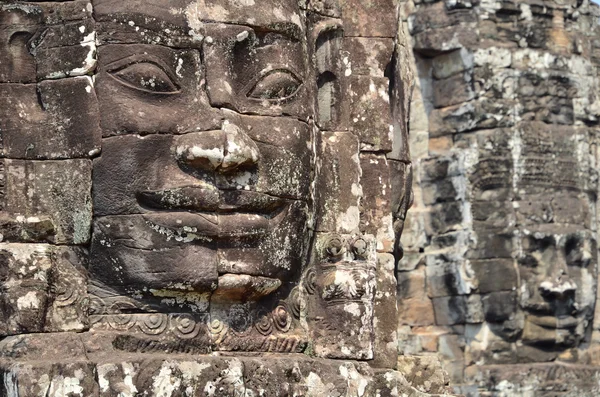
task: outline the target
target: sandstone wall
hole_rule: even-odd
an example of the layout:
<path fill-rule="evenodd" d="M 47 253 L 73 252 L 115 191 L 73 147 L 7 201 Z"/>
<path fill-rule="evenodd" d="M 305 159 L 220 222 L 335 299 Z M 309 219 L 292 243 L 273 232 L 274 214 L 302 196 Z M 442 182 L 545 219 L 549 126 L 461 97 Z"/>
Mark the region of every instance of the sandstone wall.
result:
<path fill-rule="evenodd" d="M 410 137 L 414 176 L 414 197 L 402 238 L 405 255 L 398 268 L 400 353 L 427 357 L 439 355 L 456 391 L 466 395 L 529 396 L 547 392 L 578 396 L 598 394 L 600 322 L 597 303 L 597 137 L 600 108 L 597 67 L 600 60 L 599 9 L 587 0 L 526 1 L 462 0 L 430 1 L 403 1 L 399 7 L 412 48 L 417 83 L 411 99 Z"/>

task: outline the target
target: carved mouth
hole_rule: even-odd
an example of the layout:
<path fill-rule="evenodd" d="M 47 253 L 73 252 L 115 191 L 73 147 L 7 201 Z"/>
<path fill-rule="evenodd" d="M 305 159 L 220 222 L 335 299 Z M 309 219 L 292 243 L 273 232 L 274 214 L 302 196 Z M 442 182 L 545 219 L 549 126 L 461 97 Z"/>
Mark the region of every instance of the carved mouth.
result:
<path fill-rule="evenodd" d="M 289 204 L 289 200 L 253 191 L 239 190 L 221 190 L 209 185 L 177 187 L 153 191 L 145 191 L 138 193 L 137 200 L 144 208 L 154 211 L 143 215 L 152 229 L 162 234 L 172 235 L 188 241 L 199 240 L 210 240 L 241 237 L 250 238 L 264 236 L 283 219 Z"/>
<path fill-rule="evenodd" d="M 152 191 L 144 191 L 137 194 L 137 201 L 144 207 L 155 210 L 164 210 L 175 211 L 180 210 L 194 212 L 220 214 L 237 213 L 256 214 L 271 218 L 284 209 L 289 200 L 258 192 L 242 190 L 220 190 L 209 185 L 203 186 L 185 186 Z"/>

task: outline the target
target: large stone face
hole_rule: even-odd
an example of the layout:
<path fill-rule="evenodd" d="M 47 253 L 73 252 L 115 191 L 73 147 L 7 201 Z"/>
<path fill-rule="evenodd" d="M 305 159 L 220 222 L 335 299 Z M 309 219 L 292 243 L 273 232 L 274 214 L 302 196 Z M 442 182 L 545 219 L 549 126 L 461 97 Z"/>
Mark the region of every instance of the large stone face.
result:
<path fill-rule="evenodd" d="M 445 380 L 437 387 L 413 388 L 397 368 L 396 261 L 403 252 L 398 242 L 410 202 L 411 165 L 407 142 L 407 114 L 413 76 L 405 73 L 405 36 L 399 32 L 398 1 L 317 1 L 85 0 L 26 2 L 15 0 L 0 3 L 0 338 L 1 395 L 95 396 L 132 395 L 176 396 L 325 395 L 389 396 L 443 392 Z"/>
<path fill-rule="evenodd" d="M 403 240 L 406 257 L 399 266 L 399 292 L 407 301 L 400 323 L 405 352 L 440 355 L 456 390 L 467 395 L 595 395 L 597 386 L 587 381 L 596 371 L 598 263 L 597 230 L 597 203 L 598 59 L 596 54 L 599 10 L 595 5 L 575 1 L 511 2 L 414 1 L 401 8 L 411 38 L 416 71 L 420 75 L 418 94 L 413 97 L 410 132 L 415 172 L 415 202 L 406 222 Z"/>

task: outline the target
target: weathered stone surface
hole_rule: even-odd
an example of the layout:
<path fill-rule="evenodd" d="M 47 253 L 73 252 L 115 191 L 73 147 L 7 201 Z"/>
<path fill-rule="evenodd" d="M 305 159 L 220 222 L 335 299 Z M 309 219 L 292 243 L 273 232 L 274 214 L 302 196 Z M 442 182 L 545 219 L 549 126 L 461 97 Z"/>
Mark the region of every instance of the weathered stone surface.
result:
<path fill-rule="evenodd" d="M 342 18 L 348 36 L 377 37 L 394 37 L 396 33 L 398 23 L 396 14 L 397 0 L 377 0 L 370 2 L 362 2 L 358 0 L 341 0 Z"/>
<path fill-rule="evenodd" d="M 55 159 L 92 157 L 100 152 L 100 132 L 98 124 L 98 106 L 91 79 L 86 77 L 53 81 L 45 81 L 38 84 L 0 84 L 0 135 L 2 139 L 1 153 L 3 157 L 29 159 Z"/>
<path fill-rule="evenodd" d="M 380 252 L 393 252 L 394 242 L 395 237 L 393 229 L 391 201 L 391 192 L 390 169 L 388 162 L 384 156 L 371 154 L 360 154 L 360 164 L 362 173 L 361 184 L 362 188 L 370 193 L 364 196 L 361 202 L 362 207 L 360 225 L 361 233 L 376 236 L 378 243 L 377 250 Z"/>
<path fill-rule="evenodd" d="M 34 395 L 52 395 L 56 396 L 61 395 L 97 396 L 97 385 L 94 379 L 94 366 L 90 363 L 83 361 L 75 361 L 68 363 L 59 363 L 55 364 L 49 363 L 17 364 L 3 366 L 2 371 L 3 377 L 5 381 L 0 391 L 7 395 L 15 395 L 19 396 Z"/>
<path fill-rule="evenodd" d="M 3 165 L 4 182 L 2 198 L 3 202 L 2 210 L 8 221 L 3 226 L 9 230 L 6 234 L 6 240 L 12 242 L 50 242 L 60 244 L 85 244 L 89 242 L 92 215 L 91 200 L 91 164 L 89 160 L 36 161 L 7 159 L 2 161 Z M 37 232 L 18 234 L 10 231 L 16 224 L 26 223 L 40 225 L 33 229 Z"/>
<path fill-rule="evenodd" d="M 415 70 L 420 79 L 411 103 L 410 128 L 415 173 L 413 214 L 402 238 L 411 251 L 400 264 L 399 286 L 406 286 L 406 317 L 399 316 L 403 332 L 401 348 L 406 353 L 423 352 L 439 354 L 456 390 L 470 396 L 491 396 L 594 395 L 595 386 L 570 375 L 556 375 L 556 379 L 572 379 L 571 385 L 540 375 L 594 362 L 598 322 L 593 320 L 597 307 L 597 228 L 593 221 L 597 215 L 597 141 L 588 134 L 598 129 L 597 71 L 599 58 L 593 54 L 599 31 L 597 5 L 577 2 L 519 2 L 417 1 L 400 8 L 411 36 Z M 426 325 L 427 317 L 409 308 L 410 302 L 424 302 L 421 287 L 433 300 L 435 318 Z M 595 369 L 581 370 L 593 378 Z M 436 329 L 444 326 L 443 338 Z"/>
<path fill-rule="evenodd" d="M 360 183 L 360 165 L 358 155 L 359 141 L 355 136 L 347 132 L 323 133 L 321 148 L 323 156 L 331 160 L 322 164 L 318 181 L 317 197 L 322 214 L 319 214 L 316 227 L 318 231 L 337 231 L 343 233 L 352 233 L 358 231 L 360 222 L 360 216 L 359 203 L 363 193 Z M 318 192 L 328 192 L 324 194 Z"/>
<path fill-rule="evenodd" d="M 374 359 L 374 321 L 380 321 L 373 316 L 376 288 L 384 286 L 384 280 L 376 280 L 377 270 L 389 269 L 389 260 L 378 264 L 375 250 L 374 239 L 366 236 L 357 238 L 351 235 L 319 234 L 316 241 L 316 257 L 317 267 L 307 270 L 313 280 L 305 286 L 307 294 L 307 320 L 312 324 L 311 329 L 314 352 L 318 357 L 369 360 Z M 394 301 L 386 299 L 388 310 L 394 310 L 391 306 Z M 394 336 L 388 331 L 387 335 L 383 332 L 385 340 Z M 357 324 L 359 328 L 358 333 L 350 324 Z M 378 303 L 383 302 L 379 298 Z M 383 289 L 379 292 L 384 293 Z"/>
<path fill-rule="evenodd" d="M 0 248 L 2 255 L 2 308 L 1 312 L 2 324 L 0 331 L 1 335 L 11 335 L 25 333 L 81 331 L 88 327 L 87 276 L 82 262 L 85 258 L 86 252 L 77 248 L 60 247 L 44 244 L 25 244 L 1 243 Z"/>
<path fill-rule="evenodd" d="M 47 3 L 3 4 L 0 9 L 0 47 L 5 55 L 0 62 L 0 83 L 33 83 L 37 80 L 73 76 L 81 76 L 94 72 L 95 62 L 95 36 L 91 19 L 91 8 L 87 0 L 76 0 L 76 1 L 51 4 Z"/>
<path fill-rule="evenodd" d="M 397 337 L 398 315 L 396 287 L 397 289 L 397 280 L 394 276 L 395 262 L 395 257 L 391 254 L 383 254 L 377 254 L 377 278 L 376 282 L 373 313 L 374 319 L 374 333 L 375 337 L 374 350 L 374 360 L 373 365 L 380 368 L 395 368 L 398 354 L 397 348 L 398 344 Z"/>
<path fill-rule="evenodd" d="M 344 106 L 342 112 L 344 121 L 343 125 L 358 136 L 363 150 L 386 151 L 391 151 L 392 147 L 393 127 L 389 93 L 389 81 L 386 77 L 379 78 L 363 76 L 350 76 L 345 94 L 355 99 Z"/>
<path fill-rule="evenodd" d="M 398 277 L 399 319 L 401 323 L 413 326 L 429 325 L 434 323 L 434 317 L 433 304 L 426 292 L 427 291 L 425 271 L 424 267 L 408 272 L 399 272 L 397 276 Z"/>
<path fill-rule="evenodd" d="M 411 203 L 412 168 L 408 140 L 409 103 L 414 83 L 406 62 L 408 43 L 399 14 L 399 1 L 241 1 L 83 0 L 27 2 L 15 0 L 0 4 L 0 285 L 0 396 L 259 396 L 419 396 L 443 392 L 446 379 L 435 376 L 435 386 L 410 384 L 429 381 L 396 372 L 398 351 L 397 262 L 404 254 L 399 241 Z M 430 301 L 428 316 L 433 319 L 433 306 Z"/>
<path fill-rule="evenodd" d="M 141 389 L 157 395 L 173 394 L 196 395 L 202 394 L 234 396 L 247 394 L 280 396 L 300 394 L 313 397 L 332 395 L 393 396 L 400 391 L 405 395 L 421 397 L 430 395 L 417 390 L 399 373 L 387 370 L 373 370 L 365 363 L 342 361 L 336 363 L 293 355 L 286 357 L 270 357 L 266 359 L 214 357 L 187 358 L 177 357 L 170 358 L 136 355 L 107 358 L 93 358 L 69 363 L 41 364 L 37 363 L 3 364 L 3 376 L 8 381 L 3 383 L 3 392 L 24 395 L 44 393 L 96 396 L 111 396 L 117 393 L 138 393 Z"/>
<path fill-rule="evenodd" d="M 443 369 L 439 358 L 433 355 L 424 356 L 406 357 L 401 356 L 398 358 L 399 366 L 399 371 L 405 374 L 406 379 L 420 391 L 427 393 L 441 394 L 445 394 L 448 390 L 447 384 L 449 380 L 448 375 Z"/>
<path fill-rule="evenodd" d="M 218 113 L 209 105 L 202 78 L 204 67 L 197 52 L 190 50 L 178 50 L 161 46 L 130 44 L 132 45 L 112 45 L 100 46 L 98 50 L 98 71 L 95 84 L 100 106 L 100 121 L 104 136 L 127 133 L 152 134 L 156 133 L 175 134 L 219 128 Z M 151 62 L 154 58 L 168 60 L 168 64 L 160 67 Z M 168 109 L 165 113 L 162 109 Z"/>
<path fill-rule="evenodd" d="M 377 38 L 349 37 L 344 40 L 343 47 L 347 54 L 347 70 L 354 75 L 361 75 L 377 77 L 384 77 L 388 72 L 394 49 L 394 41 L 390 38 Z M 345 63 L 343 58 L 341 62 Z"/>

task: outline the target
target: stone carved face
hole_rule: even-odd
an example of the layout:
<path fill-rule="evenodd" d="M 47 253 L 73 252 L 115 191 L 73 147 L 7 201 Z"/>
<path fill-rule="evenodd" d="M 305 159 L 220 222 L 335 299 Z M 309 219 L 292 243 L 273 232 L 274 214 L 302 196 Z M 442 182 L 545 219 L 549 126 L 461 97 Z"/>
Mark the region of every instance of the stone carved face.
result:
<path fill-rule="evenodd" d="M 0 115 L 21 115 L 0 118 L 2 160 L 0 174 L 6 181 L 0 220 L 4 242 L 0 251 L 14 279 L 23 263 L 45 267 L 43 280 L 29 283 L 32 271 L 6 295 L 10 301 L 32 296 L 26 286 L 33 285 L 40 305 L 32 310 L 12 306 L 1 316 L 13 319 L 0 331 L 2 335 L 80 330 L 90 347 L 111 345 L 115 350 L 141 353 L 172 352 L 203 354 L 218 351 L 312 352 L 321 358 L 366 359 L 383 358 L 392 367 L 396 360 L 394 251 L 400 251 L 393 238 L 401 233 L 411 176 L 407 145 L 392 146 L 393 133 L 406 134 L 403 96 L 398 68 L 391 66 L 397 23 L 393 1 L 369 4 L 352 0 L 326 3 L 279 0 L 264 2 L 181 0 L 79 0 L 71 1 L 0 5 L 0 51 L 11 55 L 0 60 Z M 22 243 L 37 243 L 26 250 L 18 245 Z"/>
<path fill-rule="evenodd" d="M 94 161 L 94 228 L 91 251 L 93 277 L 110 289 L 129 295 L 175 296 L 179 292 L 214 294 L 233 300 L 256 299 L 272 293 L 288 282 L 297 280 L 306 255 L 309 188 L 311 181 L 312 132 L 306 121 L 309 114 L 311 95 L 306 44 L 302 31 L 298 9 L 287 4 L 284 20 L 267 8 L 254 28 L 218 23 L 202 23 L 191 42 L 166 46 L 159 42 L 146 44 L 143 36 L 137 36 L 140 43 L 105 44 L 98 47 L 98 68 L 95 85 L 99 100 L 103 140 L 101 157 Z M 134 2 L 121 2 L 110 7 L 110 13 L 126 19 L 131 18 L 129 35 L 141 32 L 134 20 L 141 16 L 128 10 Z M 164 29 L 166 10 L 153 8 L 152 23 Z M 256 14 L 256 10 L 230 6 L 242 19 Z M 190 8 L 186 24 L 198 16 L 192 12 L 213 12 L 212 7 Z M 173 31 L 188 29 L 175 23 Z"/>
<path fill-rule="evenodd" d="M 525 313 L 523 336 L 524 341 L 531 344 L 556 344 L 568 346 L 576 345 L 582 340 L 592 317 L 595 303 L 596 267 L 597 260 L 595 256 L 596 244 L 589 234 L 582 232 L 559 234 L 532 232 L 521 239 L 523 254 L 518 260 L 519 272 L 521 280 L 520 305 Z"/>
<path fill-rule="evenodd" d="M 597 292 L 597 243 L 593 224 L 594 216 L 593 192 L 595 188 L 595 173 L 591 171 L 572 172 L 576 168 L 586 170 L 589 165 L 581 162 L 577 154 L 580 149 L 574 143 L 577 132 L 571 129 L 552 127 L 539 123 L 523 123 L 522 130 L 523 143 L 518 149 L 522 157 L 513 175 L 509 170 L 514 166 L 507 160 L 491 162 L 481 160 L 473 180 L 477 201 L 474 206 L 475 229 L 478 239 L 472 254 L 474 274 L 474 293 L 480 293 L 484 319 L 495 334 L 506 341 L 533 347 L 541 355 L 532 355 L 527 349 L 519 361 L 547 361 L 562 351 L 577 347 L 590 337 Z M 482 139 L 503 155 L 509 156 L 506 131 L 500 130 Z M 546 153 L 550 146 L 558 153 L 552 157 Z M 490 201 L 494 201 L 494 209 L 490 209 Z"/>

